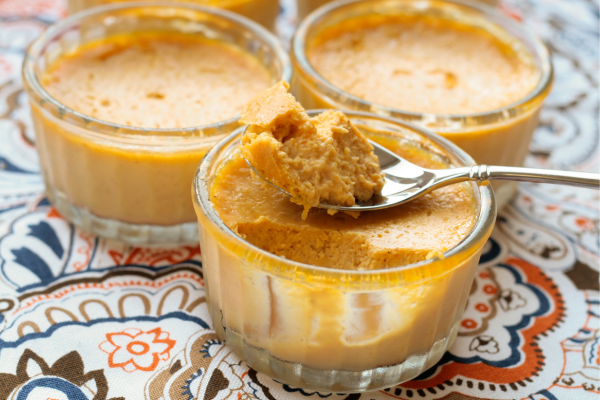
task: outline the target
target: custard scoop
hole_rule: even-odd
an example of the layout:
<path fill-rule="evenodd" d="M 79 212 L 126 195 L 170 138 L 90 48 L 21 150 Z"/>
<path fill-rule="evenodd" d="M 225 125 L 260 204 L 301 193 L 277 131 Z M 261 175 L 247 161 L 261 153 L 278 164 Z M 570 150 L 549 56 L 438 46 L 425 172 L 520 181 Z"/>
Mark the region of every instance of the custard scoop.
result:
<path fill-rule="evenodd" d="M 373 147 L 367 139 L 350 121 L 342 112 L 329 110 L 310 118 L 293 96 L 287 92 L 288 86 L 285 82 L 281 82 L 261 93 L 246 105 L 242 113 L 242 122 L 249 124 L 242 138 L 241 154 L 259 175 L 291 195 L 291 201 L 304 206 L 303 219 L 307 214 L 309 209 L 325 203 L 338 206 L 351 207 L 358 201 L 367 201 L 380 192 L 384 183 L 377 158 L 373 152 Z"/>
<path fill-rule="evenodd" d="M 407 202 L 441 187 L 465 181 L 476 181 L 481 183 L 491 180 L 503 180 L 558 184 L 583 187 L 600 190 L 600 174 L 528 168 L 480 165 L 476 166 L 445 169 L 429 169 L 420 167 L 408 161 L 375 142 L 369 140 L 379 161 L 381 170 L 385 177 L 382 191 L 367 201 L 360 201 L 351 206 L 345 206 L 320 203 L 318 207 L 339 211 L 354 212 L 369 211 L 388 208 Z M 274 187 L 288 195 L 292 195 L 263 176 L 246 160 L 249 165 L 257 175 Z"/>

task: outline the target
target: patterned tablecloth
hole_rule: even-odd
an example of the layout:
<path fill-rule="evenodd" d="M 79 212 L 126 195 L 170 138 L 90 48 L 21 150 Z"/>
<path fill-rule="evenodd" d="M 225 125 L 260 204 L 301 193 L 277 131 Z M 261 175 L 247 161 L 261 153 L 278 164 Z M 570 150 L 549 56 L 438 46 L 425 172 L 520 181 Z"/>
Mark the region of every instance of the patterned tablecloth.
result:
<path fill-rule="evenodd" d="M 135 248 L 101 239 L 73 227 L 45 200 L 28 108 L 20 77 L 20 67 L 26 47 L 50 23 L 64 15 L 64 4 L 58 0 L 0 0 L 0 400 L 159 399 L 303 399 L 463 399 L 467 398 L 581 400 L 600 398 L 599 277 L 599 192 L 547 185 L 522 184 L 517 195 L 499 214 L 495 230 L 484 251 L 456 342 L 437 365 L 413 381 L 380 392 L 346 395 L 309 392 L 281 384 L 251 370 L 215 337 L 206 307 L 200 250 L 197 246 L 168 249 Z M 599 166 L 599 6 L 597 0 L 510 0 L 501 9 L 516 19 L 523 20 L 544 39 L 553 52 L 557 80 L 540 118 L 527 165 L 598 172 Z M 294 19 L 284 13 L 282 26 L 288 30 Z"/>

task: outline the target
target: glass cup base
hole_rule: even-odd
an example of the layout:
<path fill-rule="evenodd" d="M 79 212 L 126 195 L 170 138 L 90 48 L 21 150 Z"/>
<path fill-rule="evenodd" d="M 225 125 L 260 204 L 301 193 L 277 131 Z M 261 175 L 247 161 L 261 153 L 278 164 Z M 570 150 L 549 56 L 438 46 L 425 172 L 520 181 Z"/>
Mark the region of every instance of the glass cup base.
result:
<path fill-rule="evenodd" d="M 140 224 L 133 224 L 100 217 L 92 213 L 87 208 L 76 206 L 69 201 L 64 194 L 54 190 L 53 193 L 48 193 L 49 200 L 60 214 L 76 226 L 95 235 L 108 239 L 121 241 L 134 246 L 166 247 L 180 245 L 197 245 L 199 240 L 197 223 L 193 222 L 167 226 Z"/>
<path fill-rule="evenodd" d="M 250 367 L 269 376 L 278 381 L 289 385 L 321 392 L 349 393 L 364 392 L 385 389 L 407 381 L 416 377 L 437 363 L 455 339 L 458 329 L 458 322 L 453 325 L 449 335 L 435 342 L 428 352 L 411 355 L 401 363 L 393 365 L 383 366 L 363 371 L 333 370 L 326 370 L 308 367 L 302 364 L 282 360 L 271 355 L 267 350 L 248 344 L 240 334 L 230 329 L 224 331 L 224 340 L 227 346 L 240 357 L 244 359 Z"/>
<path fill-rule="evenodd" d="M 510 202 L 515 194 L 518 186 L 518 182 L 502 182 L 502 184 L 497 187 L 494 185 L 493 189 L 495 194 L 497 205 L 497 209 L 500 210 L 507 204 Z"/>

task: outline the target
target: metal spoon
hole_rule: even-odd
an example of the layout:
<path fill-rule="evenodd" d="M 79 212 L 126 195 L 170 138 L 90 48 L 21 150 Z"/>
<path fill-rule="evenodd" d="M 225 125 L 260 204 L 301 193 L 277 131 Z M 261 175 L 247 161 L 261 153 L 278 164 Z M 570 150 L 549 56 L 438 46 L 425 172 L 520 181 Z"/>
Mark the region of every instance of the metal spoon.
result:
<path fill-rule="evenodd" d="M 319 208 L 335 209 L 341 211 L 368 211 L 389 208 L 407 202 L 443 186 L 465 181 L 471 181 L 484 182 L 490 180 L 503 180 L 558 184 L 583 187 L 600 190 L 600 174 L 527 168 L 480 165 L 476 166 L 445 169 L 431 169 L 423 168 L 413 164 L 375 142 L 369 140 L 374 148 L 374 153 L 379 159 L 381 170 L 385 175 L 385 182 L 381 194 L 373 196 L 369 201 L 357 203 L 349 207 L 320 203 Z M 292 195 L 271 182 L 263 176 L 246 159 L 246 162 L 257 175 L 274 187 L 290 196 Z"/>

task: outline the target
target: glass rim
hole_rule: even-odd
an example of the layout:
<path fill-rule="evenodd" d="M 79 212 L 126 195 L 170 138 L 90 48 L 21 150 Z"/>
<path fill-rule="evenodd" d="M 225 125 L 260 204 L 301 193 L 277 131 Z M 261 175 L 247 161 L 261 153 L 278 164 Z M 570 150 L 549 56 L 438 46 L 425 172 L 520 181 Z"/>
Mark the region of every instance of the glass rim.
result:
<path fill-rule="evenodd" d="M 212 6 L 201 5 L 183 1 L 130 1 L 98 6 L 75 13 L 51 25 L 31 44 L 26 52 L 22 68 L 22 74 L 26 91 L 35 93 L 43 102 L 50 104 L 59 111 L 61 116 L 69 115 L 76 117 L 81 121 L 76 122 L 71 119 L 67 123 L 90 131 L 90 123 L 94 124 L 93 133 L 113 138 L 126 138 L 133 139 L 154 137 L 206 139 L 211 136 L 199 136 L 193 134 L 206 130 L 219 129 L 231 124 L 237 123 L 239 118 L 237 114 L 228 119 L 208 124 L 178 128 L 153 128 L 124 125 L 92 117 L 71 108 L 59 101 L 48 93 L 39 80 L 35 72 L 35 63 L 43 53 L 44 48 L 55 39 L 57 35 L 84 19 L 110 12 L 149 7 L 157 8 L 190 10 L 208 14 L 214 17 L 223 19 L 248 30 L 272 49 L 275 57 L 282 63 L 282 75 L 279 80 L 291 81 L 292 68 L 289 56 L 277 38 L 265 28 L 259 24 L 234 12 Z"/>
<path fill-rule="evenodd" d="M 243 132 L 244 127 L 240 127 L 217 143 L 212 149 L 205 154 L 196 171 L 193 183 L 193 190 L 194 200 L 200 208 L 206 219 L 221 232 L 238 243 L 272 261 L 285 264 L 295 274 L 299 271 L 311 273 L 320 272 L 335 276 L 348 276 L 359 277 L 404 272 L 411 269 L 421 270 L 442 259 L 437 257 L 406 265 L 383 269 L 365 270 L 351 270 L 322 267 L 290 260 L 273 254 L 247 241 L 238 235 L 225 224 L 210 201 L 209 189 L 207 180 L 210 176 L 210 169 L 218 156 L 228 146 Z M 496 206 L 495 197 L 490 185 L 479 185 L 473 183 L 479 190 L 479 197 L 476 196 L 479 208 L 475 225 L 460 243 L 443 253 L 445 260 L 470 248 L 490 232 L 495 222 L 496 216 Z M 368 118 L 398 125 L 430 140 L 450 155 L 454 156 L 466 166 L 476 165 L 472 157 L 450 141 L 438 135 L 416 125 L 394 118 L 377 114 L 359 111 L 341 110 L 348 118 Z M 327 111 L 326 109 L 307 110 L 310 116 Z"/>
<path fill-rule="evenodd" d="M 549 50 L 543 42 L 525 26 L 506 16 L 492 6 L 472 0 L 435 0 L 435 2 L 457 5 L 480 13 L 488 20 L 491 15 L 493 24 L 498 20 L 523 34 L 533 45 L 534 51 L 528 49 L 534 59 L 539 58 L 540 66 L 535 68 L 541 72 L 537 85 L 524 97 L 507 105 L 487 111 L 474 113 L 454 114 L 417 112 L 400 109 L 368 101 L 343 90 L 333 84 L 316 71 L 308 59 L 305 50 L 307 36 L 314 26 L 328 17 L 332 12 L 361 3 L 392 2 L 399 0 L 338 0 L 321 7 L 309 14 L 299 25 L 294 34 L 291 44 L 292 48 L 290 53 L 302 72 L 315 80 L 320 87 L 326 89 L 325 95 L 340 94 L 351 101 L 365 107 L 374 107 L 392 116 L 404 115 L 413 119 L 443 118 L 449 120 L 460 120 L 470 118 L 488 118 L 492 116 L 501 117 L 509 111 L 528 103 L 547 91 L 551 85 L 554 73 Z M 505 25 L 499 25 L 502 29 L 506 30 Z M 411 3 L 403 0 L 402 3 Z M 413 0 L 410 2 L 418 2 L 418 0 Z"/>

